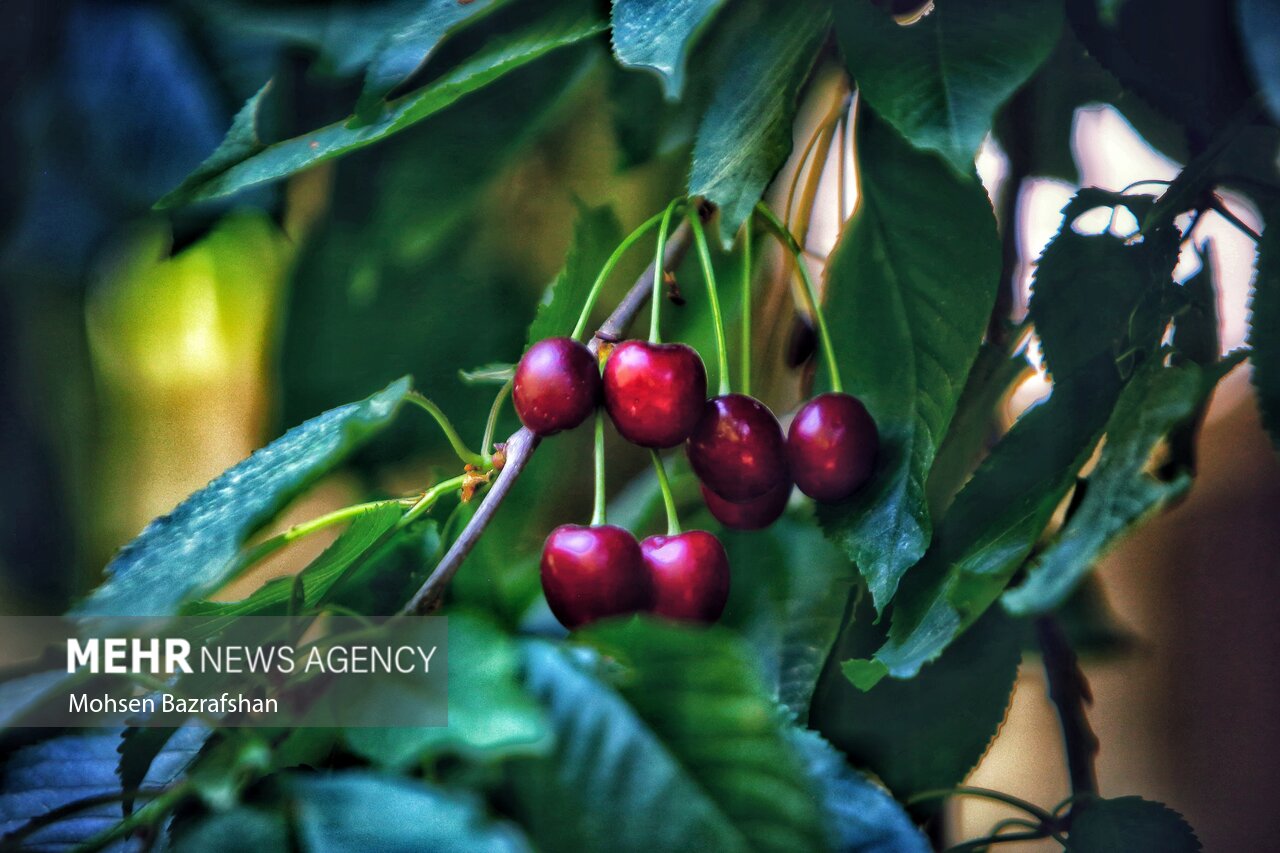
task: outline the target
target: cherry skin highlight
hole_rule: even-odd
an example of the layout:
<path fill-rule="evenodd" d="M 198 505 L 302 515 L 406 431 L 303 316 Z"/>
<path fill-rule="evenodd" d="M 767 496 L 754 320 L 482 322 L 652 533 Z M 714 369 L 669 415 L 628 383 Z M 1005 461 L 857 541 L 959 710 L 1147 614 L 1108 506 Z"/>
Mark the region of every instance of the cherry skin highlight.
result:
<path fill-rule="evenodd" d="M 703 415 L 688 441 L 686 452 L 693 469 L 704 485 L 718 496 L 732 502 L 752 501 L 777 489 L 787 478 L 787 462 L 785 442 L 778 420 L 765 405 L 752 397 L 739 394 L 729 394 L 708 400 L 703 408 Z"/>
<path fill-rule="evenodd" d="M 618 432 L 629 441 L 643 447 L 662 449 L 673 447 L 685 440 L 697 425 L 706 396 L 706 372 L 701 358 L 695 350 L 683 344 L 656 344 L 633 340 L 623 342 L 614 348 L 605 365 L 603 383 L 605 406 Z"/>
<path fill-rule="evenodd" d="M 640 547 L 653 590 L 651 612 L 670 619 L 708 623 L 715 622 L 720 616 L 728 599 L 730 584 L 730 568 L 724 548 L 715 536 L 705 531 L 690 531 L 681 534 L 649 537 L 641 542 Z"/>
<path fill-rule="evenodd" d="M 556 618 L 566 627 L 572 629 L 601 618 L 646 610 L 652 601 L 652 587 L 639 545 L 630 531 L 611 525 L 590 527 L 570 524 L 554 528 L 545 542 L 541 562 L 541 582 L 548 603 Z"/>
<path fill-rule="evenodd" d="M 538 436 L 547 436 L 578 426 L 595 410 L 601 395 L 601 380 L 597 360 L 584 344 L 568 338 L 548 338 L 533 344 L 523 356 L 516 370 L 512 389 L 514 406 L 523 425 Z"/>
<path fill-rule="evenodd" d="M 792 477 L 802 492 L 818 501 L 833 502 L 848 498 L 869 480 L 873 472 L 879 447 L 878 432 L 874 421 L 860 401 L 850 395 L 841 393 L 824 393 L 810 400 L 801 407 L 790 426 L 787 442 L 788 457 Z"/>
<path fill-rule="evenodd" d="M 703 498 L 712 516 L 722 524 L 729 528 L 741 530 L 760 530 L 769 526 L 781 516 L 787 505 L 793 485 L 789 477 L 784 482 L 773 490 L 760 497 L 747 502 L 737 503 L 728 501 L 712 492 L 704 483 L 700 485 Z"/>

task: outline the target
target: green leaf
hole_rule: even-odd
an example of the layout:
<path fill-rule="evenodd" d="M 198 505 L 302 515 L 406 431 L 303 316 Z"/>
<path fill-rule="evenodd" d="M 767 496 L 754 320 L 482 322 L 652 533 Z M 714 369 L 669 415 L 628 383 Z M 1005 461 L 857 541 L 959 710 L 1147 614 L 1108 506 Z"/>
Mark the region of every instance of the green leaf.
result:
<path fill-rule="evenodd" d="M 1133 796 L 1095 800 L 1080 803 L 1073 811 L 1073 817 L 1066 850 L 1070 853 L 1196 853 L 1203 848 L 1193 830 L 1180 814 L 1164 805 Z"/>
<path fill-rule="evenodd" d="M 851 769 L 831 745 L 815 732 L 795 728 L 791 733 L 791 738 L 805 761 L 807 770 L 819 788 L 834 849 L 851 853 L 927 853 L 931 848 L 927 840 L 903 809 L 888 792 L 865 776 Z"/>
<path fill-rule="evenodd" d="M 1154 356 L 1168 318 L 1167 305 L 1180 241 L 1171 223 L 1158 221 L 1141 240 L 1128 241 L 1108 234 L 1086 235 L 1073 230 L 1077 216 L 1095 206 L 1132 205 L 1139 221 L 1150 197 L 1118 196 L 1098 190 L 1082 190 L 1067 206 L 1061 229 L 1038 263 L 1030 309 L 1055 383 L 1050 398 L 1024 413 L 956 497 L 923 560 L 905 578 L 896 596 L 889 639 L 872 660 L 849 661 L 845 670 L 858 685 L 867 689 L 886 674 L 908 679 L 936 657 L 998 598 L 1028 555 L 1096 446 L 1134 363 Z"/>
<path fill-rule="evenodd" d="M 395 27 L 387 31 L 367 66 L 365 80 L 356 109 L 356 115 L 362 120 L 375 120 L 387 95 L 425 63 L 435 50 L 446 38 L 504 5 L 507 0 L 472 0 L 466 4 L 453 0 L 421 0 L 419 7 L 410 17 L 398 21 Z"/>
<path fill-rule="evenodd" d="M 610 206 L 589 207 L 579 202 L 579 214 L 574 226 L 573 238 L 562 270 L 543 296 L 527 334 L 527 346 L 545 338 L 567 336 L 573 331 L 584 303 L 599 272 L 610 255 L 623 239 L 622 227 Z"/>
<path fill-rule="evenodd" d="M 864 600 L 841 638 L 814 701 L 813 724 L 857 765 L 874 772 L 900 799 L 927 790 L 959 785 L 985 753 L 1005 717 L 1020 665 L 1023 634 L 1016 623 L 997 609 L 989 612 L 942 657 L 908 680 L 885 680 L 864 692 L 849 681 L 835 662 L 872 651 L 883 640 L 884 628 L 873 623 L 873 609 Z"/>
<path fill-rule="evenodd" d="M 826 532 L 848 552 L 867 580 L 878 611 L 891 599 L 904 572 L 923 556 L 933 533 L 926 496 L 926 481 L 977 354 L 1000 281 L 1001 256 L 992 207 L 974 173 L 960 180 L 934 155 L 915 151 L 888 125 L 864 110 L 858 117 L 857 138 L 861 198 L 858 213 L 846 228 L 828 268 L 828 317 L 846 390 L 862 399 L 878 425 L 881 447 L 877 470 L 869 486 L 843 504 L 822 507 L 819 514 Z"/>
<path fill-rule="evenodd" d="M 759 0 L 736 5 L 724 28 L 716 30 L 716 43 L 728 52 L 726 61 L 717 68 L 712 99 L 702 118 L 694 146 L 688 193 L 706 198 L 719 207 L 718 229 L 726 248 L 790 152 L 797 95 L 814 62 L 819 44 L 830 23 L 828 6 L 815 0 L 799 0 L 773 5 Z"/>
<path fill-rule="evenodd" d="M 614 54 L 623 66 L 651 69 L 661 80 L 666 97 L 675 101 L 681 94 L 688 51 L 696 37 L 726 0 L 685 0 L 675 3 L 658 0 L 614 0 L 612 11 L 612 37 Z"/>
<path fill-rule="evenodd" d="M 1023 346 L 1012 355 L 1004 348 L 983 343 L 972 367 L 944 440 L 938 449 L 926 485 L 929 512 L 932 517 L 941 517 L 951 504 L 956 494 L 980 462 L 993 435 L 997 418 L 1006 399 L 1018 384 L 1032 369 Z"/>
<path fill-rule="evenodd" d="M 904 27 L 872 0 L 850 0 L 837 4 L 836 26 L 842 50 L 860 95 L 916 147 L 937 152 L 963 177 L 972 172 L 974 158 L 986 134 L 991 130 L 997 110 L 1051 53 L 1062 24 L 1062 0 L 1026 0 L 1013 4 L 998 0 L 952 0 L 938 4 L 923 20 Z"/>
<path fill-rule="evenodd" d="M 742 634 L 751 644 L 777 699 L 802 723 L 807 719 L 815 685 L 840 630 L 849 596 L 859 576 L 847 556 L 823 537 L 812 520 L 786 514 L 766 530 L 750 532 L 726 530 L 719 532 L 733 568 L 733 582 L 722 624 Z"/>
<path fill-rule="evenodd" d="M 481 803 L 468 794 L 398 777 L 351 770 L 339 772 L 280 775 L 277 802 L 239 806 L 233 811 L 185 825 L 175 836 L 175 848 L 232 853 L 246 849 L 239 826 L 246 826 L 256 838 L 287 838 L 304 853 L 324 853 L 359 850 L 400 851 L 446 850 L 473 853 L 513 853 L 530 849 L 517 828 L 487 816 Z"/>
<path fill-rule="evenodd" d="M 307 134 L 267 145 L 245 156 L 235 157 L 231 154 L 250 151 L 239 140 L 225 153 L 221 146 L 208 163 L 156 203 L 160 209 L 230 194 L 291 175 L 317 164 L 350 153 L 399 132 L 448 107 L 466 95 L 556 49 L 588 39 L 604 30 L 604 23 L 575 11 L 572 15 L 558 14 L 527 30 L 490 41 L 482 49 L 423 88 L 388 103 L 388 109 L 374 122 L 355 128 L 347 121 L 337 122 Z M 252 127 L 253 117 L 260 105 L 261 91 L 242 111 L 232 131 L 237 140 L 243 139 L 245 127 Z"/>
<path fill-rule="evenodd" d="M 411 386 L 407 376 L 361 402 L 332 409 L 300 425 L 230 469 L 181 503 L 173 512 L 152 522 L 137 538 L 123 548 L 107 568 L 107 578 L 74 612 L 80 617 L 136 616 L 160 616 L 172 614 L 187 600 L 213 592 L 239 568 L 239 548 L 252 533 L 278 513 L 290 501 L 391 422 Z"/>
<path fill-rule="evenodd" d="M 1239 24 L 1240 39 L 1251 70 L 1265 99 L 1273 120 L 1280 121 L 1280 7 L 1269 0 L 1239 0 L 1236 7 Z"/>
<path fill-rule="evenodd" d="M 297 575 L 272 579 L 242 600 L 226 602 L 214 601 L 191 602 L 182 609 L 183 616 L 208 618 L 207 631 L 213 633 L 240 616 L 265 613 L 285 615 L 301 583 L 301 603 L 304 609 L 314 608 L 329 590 L 353 565 L 376 545 L 397 525 L 403 514 L 402 507 L 386 503 L 356 517 L 345 531 L 318 557 Z"/>
<path fill-rule="evenodd" d="M 392 728 L 346 728 L 344 738 L 351 750 L 381 767 L 398 770 L 413 766 L 426 755 L 457 755 L 470 760 L 497 760 L 520 755 L 543 755 L 551 744 L 544 712 L 518 683 L 519 652 L 514 642 L 487 620 L 456 612 L 449 615 L 449 667 L 455 675 L 448 688 L 448 727 Z M 371 706 L 392 699 L 374 688 L 367 698 Z"/>
<path fill-rule="evenodd" d="M 547 759 L 513 766 L 513 781 L 523 818 L 536 844 L 547 849 L 783 851 L 826 849 L 815 792 L 745 649 L 726 631 L 689 629 L 639 620 L 593 626 L 583 637 L 601 646 L 612 661 L 608 673 L 573 664 L 570 655 L 542 642 L 527 645 L 529 687 L 546 705 L 557 733 L 557 751 Z"/>
<path fill-rule="evenodd" d="M 1097 465 L 1082 488 L 1086 489 L 1071 518 L 1050 547 L 1034 562 L 1022 584 L 1004 594 L 1002 602 L 1011 613 L 1022 615 L 1044 613 L 1062 604 L 1107 550 L 1128 528 L 1187 492 L 1193 479 L 1190 472 L 1178 469 L 1162 480 L 1146 470 L 1159 442 L 1176 427 L 1194 416 L 1211 392 L 1223 370 L 1202 371 L 1196 364 L 1165 368 L 1154 358 L 1143 367 L 1121 394 L 1106 429 L 1106 440 Z"/>
<path fill-rule="evenodd" d="M 1263 421 L 1276 447 L 1280 450 L 1280 228 L 1272 223 L 1280 223 L 1280 204 L 1270 200 L 1262 206 L 1265 225 L 1257 251 L 1256 269 L 1250 306 L 1250 325 L 1248 338 L 1252 351 L 1251 358 L 1253 366 L 1252 379 Z"/>

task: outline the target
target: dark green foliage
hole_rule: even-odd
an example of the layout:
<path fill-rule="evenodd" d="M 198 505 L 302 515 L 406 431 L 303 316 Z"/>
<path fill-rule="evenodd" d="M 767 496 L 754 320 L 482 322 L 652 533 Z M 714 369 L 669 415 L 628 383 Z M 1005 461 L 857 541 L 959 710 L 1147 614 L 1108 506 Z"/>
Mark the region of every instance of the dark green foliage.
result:
<path fill-rule="evenodd" d="M 1197 853 L 1202 847 L 1194 832 L 1181 815 L 1164 805 L 1134 796 L 1095 800 L 1080 804 L 1074 814 L 1067 846 L 1069 853 L 1177 853 Z"/>
<path fill-rule="evenodd" d="M 877 472 L 871 484 L 849 501 L 820 509 L 824 530 L 843 546 L 867 580 L 877 609 L 885 608 L 903 574 L 923 556 L 932 532 L 925 484 L 977 352 L 1000 280 L 1000 250 L 990 203 L 972 170 L 957 178 L 937 156 L 913 150 L 895 130 L 865 109 L 859 116 L 857 138 L 861 198 L 859 211 L 845 230 L 828 267 L 830 325 L 846 390 L 860 398 L 877 422 L 881 446 Z"/>

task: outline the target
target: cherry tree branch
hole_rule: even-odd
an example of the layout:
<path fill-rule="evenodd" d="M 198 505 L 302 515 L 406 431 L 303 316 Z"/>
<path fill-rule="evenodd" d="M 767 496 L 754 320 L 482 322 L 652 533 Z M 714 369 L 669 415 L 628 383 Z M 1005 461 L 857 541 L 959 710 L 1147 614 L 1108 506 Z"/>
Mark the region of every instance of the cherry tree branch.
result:
<path fill-rule="evenodd" d="M 405 606 L 402 612 L 424 614 L 437 608 L 446 588 L 489 524 L 537 448 L 540 439 L 526 429 L 522 428 L 506 439 L 504 451 L 505 461 L 492 484 L 485 493 L 480 506 L 434 570 Z M 602 343 L 618 341 L 650 296 L 654 282 L 655 264 L 651 263 L 588 343 L 588 348 L 596 355 Z M 671 271 L 680 264 L 691 244 L 691 228 L 687 222 L 680 225 L 668 239 L 664 255 L 664 271 Z M 712 209 L 704 204 L 699 213 L 704 220 L 709 217 Z"/>

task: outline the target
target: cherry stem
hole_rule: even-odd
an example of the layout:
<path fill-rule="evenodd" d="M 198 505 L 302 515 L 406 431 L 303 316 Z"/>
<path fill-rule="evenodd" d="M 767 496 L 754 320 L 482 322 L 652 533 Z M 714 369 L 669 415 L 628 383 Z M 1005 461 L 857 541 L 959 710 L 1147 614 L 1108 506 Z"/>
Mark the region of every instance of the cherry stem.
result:
<path fill-rule="evenodd" d="M 481 468 L 485 467 L 487 462 L 483 455 L 470 451 L 452 423 L 444 412 L 430 399 L 418 392 L 412 391 L 405 397 L 408 401 L 420 407 L 434 418 L 440 427 L 455 453 L 464 464 L 471 464 Z"/>
<path fill-rule="evenodd" d="M 505 382 L 498 392 L 493 402 L 487 420 L 481 446 L 486 468 L 492 464 L 493 452 L 493 442 L 498 418 L 503 404 L 513 389 L 514 377 Z"/>
<path fill-rule="evenodd" d="M 585 331 L 592 311 L 607 279 L 627 250 L 662 221 L 664 214 L 660 212 L 647 219 L 620 243 L 605 263 L 592 286 L 571 336 L 575 340 L 580 339 Z"/>
<path fill-rule="evenodd" d="M 804 286 L 802 290 L 805 298 L 806 306 L 815 319 L 825 360 L 829 371 L 831 389 L 839 394 L 843 389 L 833 345 L 825 317 L 818 300 L 816 288 L 806 265 L 801 248 L 790 231 L 774 214 L 764 202 L 759 202 L 756 207 L 778 238 L 793 255 Z"/>
<path fill-rule="evenodd" d="M 657 238 L 655 260 L 655 270 L 660 270 L 665 253 L 668 233 L 671 221 L 678 207 L 686 201 L 682 198 L 677 198 L 672 200 L 663 212 Z M 665 276 L 661 274 L 655 274 L 653 284 L 653 292 L 651 300 L 651 321 L 649 342 L 654 343 L 660 343 L 660 308 L 662 300 L 662 291 Z"/>
<path fill-rule="evenodd" d="M 744 395 L 750 395 L 751 381 L 752 305 L 751 291 L 752 277 L 752 225 L 753 215 L 749 214 L 743 225 L 743 265 L 741 285 L 741 390 Z"/>
<path fill-rule="evenodd" d="M 730 393 L 730 380 L 727 362 L 727 343 L 714 273 L 707 238 L 696 209 L 688 221 L 693 229 L 694 238 L 708 293 L 708 298 L 712 313 L 716 342 L 719 383 L 719 394 L 723 396 Z"/>
<path fill-rule="evenodd" d="M 604 418 L 602 409 L 597 409 L 595 418 L 594 455 L 594 502 L 591 526 L 598 526 L 606 524 L 606 492 L 605 469 L 604 430 Z"/>
<path fill-rule="evenodd" d="M 674 499 L 668 478 L 660 454 L 655 450 L 651 450 L 652 457 L 667 516 L 668 526 L 667 534 L 671 536 L 678 535 L 682 532 L 679 522 Z"/>
<path fill-rule="evenodd" d="M 440 497 L 447 493 L 461 489 L 469 478 L 477 475 L 471 474 L 463 474 L 445 480 L 426 490 L 410 508 L 397 524 L 397 529 L 403 529 L 431 508 Z"/>
<path fill-rule="evenodd" d="M 304 522 L 292 526 L 281 533 L 264 540 L 245 551 L 239 558 L 237 571 L 242 570 L 297 540 L 334 525 L 348 521 L 384 506 L 405 504 L 404 499 L 386 499 L 347 506 Z"/>

